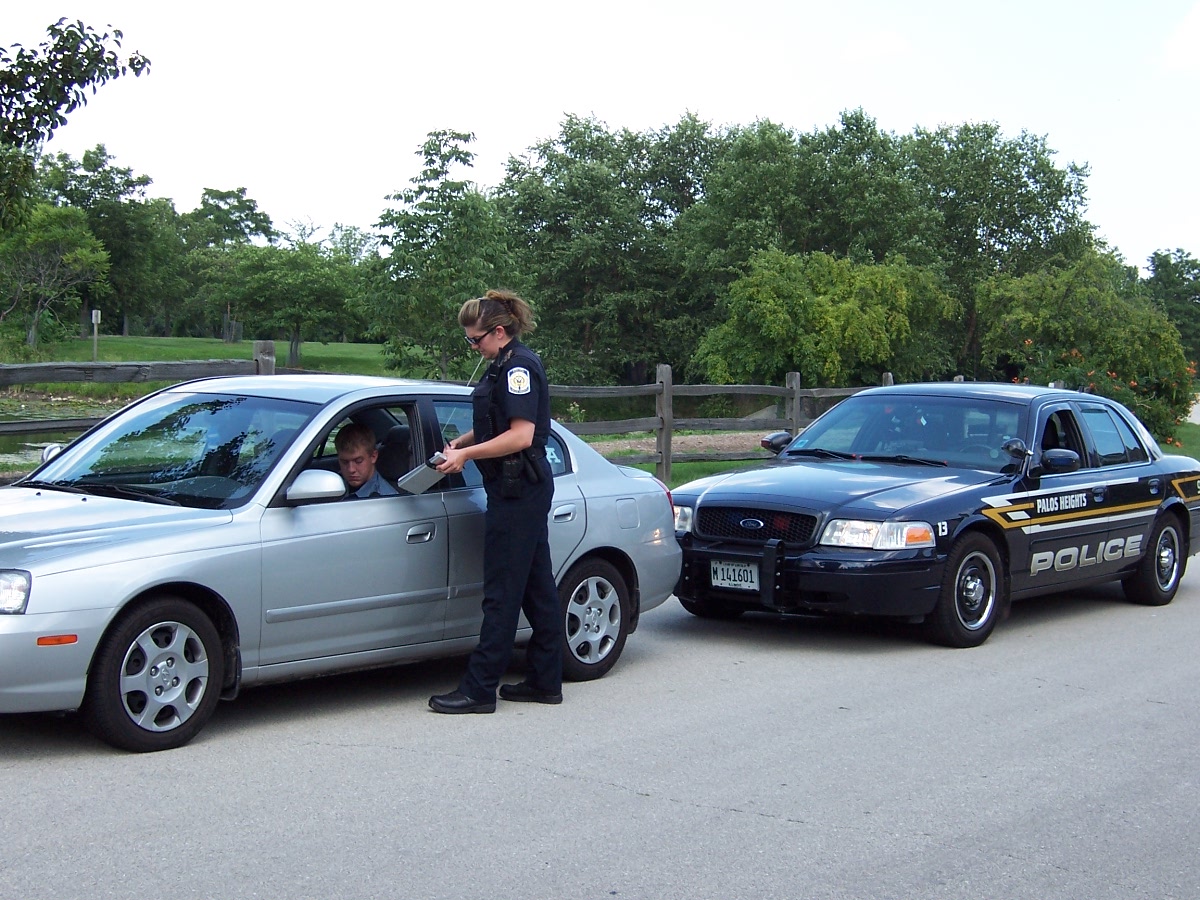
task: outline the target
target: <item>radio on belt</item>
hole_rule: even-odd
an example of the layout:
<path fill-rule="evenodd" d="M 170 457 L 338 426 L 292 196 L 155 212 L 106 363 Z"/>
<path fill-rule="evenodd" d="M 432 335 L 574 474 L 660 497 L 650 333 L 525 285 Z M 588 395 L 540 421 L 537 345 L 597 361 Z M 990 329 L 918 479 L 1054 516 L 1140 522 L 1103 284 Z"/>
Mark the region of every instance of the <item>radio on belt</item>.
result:
<path fill-rule="evenodd" d="M 419 465 L 398 480 L 397 486 L 399 490 L 413 494 L 421 494 L 442 480 L 445 476 L 436 470 L 436 466 L 446 459 L 440 451 L 431 456 L 425 463 Z"/>

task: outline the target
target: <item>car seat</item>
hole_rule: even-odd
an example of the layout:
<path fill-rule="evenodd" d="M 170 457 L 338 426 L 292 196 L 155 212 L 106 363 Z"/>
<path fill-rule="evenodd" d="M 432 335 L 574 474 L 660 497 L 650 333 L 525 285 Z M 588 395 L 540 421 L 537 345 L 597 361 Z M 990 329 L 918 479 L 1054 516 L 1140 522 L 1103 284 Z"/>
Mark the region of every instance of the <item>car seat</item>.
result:
<path fill-rule="evenodd" d="M 379 449 L 376 467 L 382 478 L 394 484 L 402 476 L 413 468 L 411 446 L 411 433 L 408 425 L 398 424 L 389 429 Z"/>

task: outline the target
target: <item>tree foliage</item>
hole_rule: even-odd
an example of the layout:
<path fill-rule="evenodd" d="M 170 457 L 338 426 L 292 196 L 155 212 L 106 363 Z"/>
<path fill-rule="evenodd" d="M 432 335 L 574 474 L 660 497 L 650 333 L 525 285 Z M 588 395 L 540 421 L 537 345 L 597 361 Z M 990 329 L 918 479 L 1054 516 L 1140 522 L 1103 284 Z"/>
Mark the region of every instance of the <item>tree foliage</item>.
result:
<path fill-rule="evenodd" d="M 346 318 L 346 302 L 355 289 L 353 266 L 344 256 L 313 243 L 298 243 L 292 246 L 238 244 L 203 254 L 212 267 L 206 273 L 204 296 L 210 309 L 217 312 L 228 311 L 258 338 L 285 338 L 289 345 L 287 366 L 296 367 L 301 364 L 301 345 L 304 340 L 327 339 L 340 330 Z"/>
<path fill-rule="evenodd" d="M 203 189 L 200 205 L 196 209 L 181 216 L 182 231 L 189 249 L 251 243 L 255 238 L 271 243 L 279 237 L 268 214 L 260 210 L 256 201 L 248 197 L 246 187 L 240 187 L 232 190 Z"/>
<path fill-rule="evenodd" d="M 127 335 L 130 317 L 151 318 L 155 291 L 160 286 L 165 260 L 161 251 L 162 212 L 145 199 L 145 190 L 152 182 L 149 176 L 135 175 L 128 167 L 119 167 L 103 145 L 96 145 L 77 161 L 65 153 L 43 156 L 39 166 L 39 185 L 53 203 L 81 210 L 86 214 L 88 227 L 108 253 L 109 265 L 106 282 L 85 287 L 82 297 L 80 331 L 82 338 L 90 334 L 90 309 L 98 308 L 101 294 Z"/>
<path fill-rule="evenodd" d="M 771 249 L 756 254 L 750 261 L 748 273 L 731 284 L 724 307 L 728 318 L 711 328 L 701 342 L 694 364 L 704 376 L 720 383 L 781 383 L 787 371 L 798 371 L 807 386 L 877 383 L 881 372 L 892 371 L 900 380 L 923 380 L 945 364 L 928 338 L 942 319 L 954 315 L 957 307 L 944 290 L 936 273 L 909 265 L 899 256 L 882 264 L 862 263 L 820 252 L 802 255 Z"/>
<path fill-rule="evenodd" d="M 30 347 L 38 345 L 43 323 L 48 316 L 56 316 L 78 302 L 80 289 L 93 283 L 102 283 L 108 268 L 108 257 L 101 244 L 88 230 L 85 215 L 81 210 L 40 204 L 34 208 L 23 226 L 0 235 L 0 325 L 14 317 L 19 318 L 25 330 L 26 342 Z"/>
<path fill-rule="evenodd" d="M 983 362 L 1018 379 L 1042 384 L 1057 380 L 1122 401 L 1159 437 L 1168 439 L 1192 405 L 1194 368 L 1187 362 L 1177 331 L 1161 310 L 1130 286 L 1128 267 L 1111 255 L 1092 252 L 1077 261 L 1045 267 L 1024 275 L 997 274 L 979 287 L 980 320 L 987 323 L 981 339 Z"/>
<path fill-rule="evenodd" d="M 52 136 L 55 129 L 66 123 L 66 115 L 86 103 L 89 91 L 94 94 L 99 86 L 130 72 L 137 76 L 150 69 L 150 60 L 136 52 L 124 58 L 118 53 L 123 37 L 121 30 L 98 32 L 81 21 L 71 22 L 61 19 L 47 29 L 50 38 L 31 50 L 17 43 L 8 48 L 0 47 L 0 232 L 18 225 L 28 210 L 34 174 L 34 151 Z"/>
<path fill-rule="evenodd" d="M 707 125 L 688 115 L 675 126 L 656 132 L 611 131 L 599 120 L 568 116 L 555 138 L 538 143 L 520 158 L 511 157 L 499 195 L 512 226 L 520 267 L 531 274 L 531 292 L 544 328 L 538 344 L 558 378 L 586 381 L 644 381 L 656 362 L 685 363 L 712 302 L 681 289 L 680 248 L 672 236 L 679 215 L 703 202 L 704 183 L 716 149 Z"/>
<path fill-rule="evenodd" d="M 431 132 L 418 153 L 423 163 L 422 172 L 411 180 L 411 186 L 387 198 L 397 204 L 382 213 L 379 225 L 387 254 L 376 267 L 372 286 L 358 304 L 374 335 L 385 339 L 385 356 L 389 364 L 407 373 L 446 378 L 467 376 L 474 362 L 457 327 L 457 313 L 463 302 L 501 284 L 514 285 L 507 232 L 495 201 L 481 192 L 473 182 L 452 176 L 458 167 L 470 168 L 475 155 L 467 148 L 474 139 L 473 134 L 444 130 Z"/>
<path fill-rule="evenodd" d="M 1150 296 L 1178 329 L 1184 351 L 1190 361 L 1200 358 L 1200 261 L 1180 248 L 1171 253 L 1160 251 L 1153 254 L 1150 259 L 1151 273 L 1145 283 Z"/>
<path fill-rule="evenodd" d="M 977 284 L 999 273 L 1019 276 L 1033 271 L 1057 257 L 1076 260 L 1092 246 L 1092 227 L 1082 216 L 1086 195 L 1087 167 L 1071 164 L 1063 168 L 1056 166 L 1046 139 L 1023 132 L 1015 139 L 1004 138 L 995 122 L 942 127 L 932 131 L 918 128 L 905 144 L 926 203 L 939 222 L 930 236 L 931 246 L 944 269 L 956 296 L 964 305 L 964 316 L 949 329 L 958 346 L 957 356 L 961 368 L 971 375 L 978 374 L 980 328 L 973 300 Z"/>

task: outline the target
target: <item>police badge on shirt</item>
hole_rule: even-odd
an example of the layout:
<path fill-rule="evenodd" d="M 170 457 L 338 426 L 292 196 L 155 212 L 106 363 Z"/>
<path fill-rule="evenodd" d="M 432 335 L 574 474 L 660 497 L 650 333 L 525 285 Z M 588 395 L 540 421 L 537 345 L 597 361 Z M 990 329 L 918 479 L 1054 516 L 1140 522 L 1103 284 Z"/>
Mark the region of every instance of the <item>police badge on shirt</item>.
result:
<path fill-rule="evenodd" d="M 507 372 L 507 388 L 509 393 L 515 395 L 521 395 L 528 394 L 531 389 L 531 378 L 529 370 L 524 367 L 514 367 Z"/>

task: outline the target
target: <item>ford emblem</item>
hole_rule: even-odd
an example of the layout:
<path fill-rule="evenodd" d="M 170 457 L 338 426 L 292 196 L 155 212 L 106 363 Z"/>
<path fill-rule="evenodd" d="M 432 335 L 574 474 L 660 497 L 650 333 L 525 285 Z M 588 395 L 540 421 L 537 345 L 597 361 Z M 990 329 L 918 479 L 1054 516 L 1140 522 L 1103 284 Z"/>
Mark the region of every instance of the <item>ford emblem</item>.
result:
<path fill-rule="evenodd" d="M 740 521 L 740 527 L 747 530 L 758 530 L 764 528 L 765 526 L 764 522 L 758 519 L 752 518 L 747 518 Z"/>

